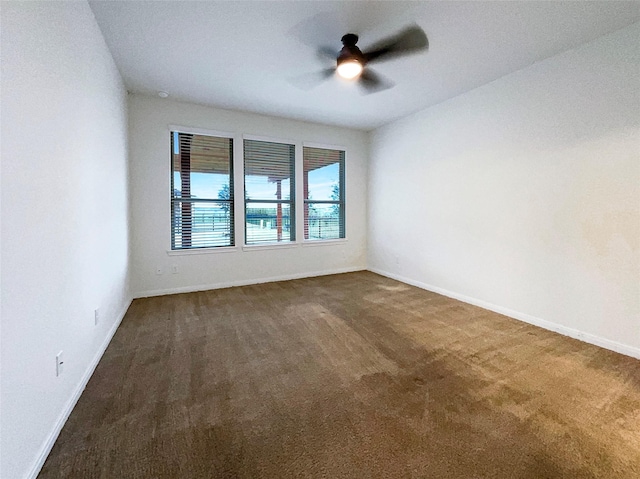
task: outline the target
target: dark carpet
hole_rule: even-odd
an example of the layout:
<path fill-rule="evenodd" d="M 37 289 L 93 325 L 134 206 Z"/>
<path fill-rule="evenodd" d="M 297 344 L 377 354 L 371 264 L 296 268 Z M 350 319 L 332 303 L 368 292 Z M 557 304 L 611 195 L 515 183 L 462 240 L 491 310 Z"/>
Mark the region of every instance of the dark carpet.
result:
<path fill-rule="evenodd" d="M 59 437 L 39 478 L 524 478 L 640 478 L 640 361 L 624 356 L 368 272 L 347 274 L 135 300 Z"/>

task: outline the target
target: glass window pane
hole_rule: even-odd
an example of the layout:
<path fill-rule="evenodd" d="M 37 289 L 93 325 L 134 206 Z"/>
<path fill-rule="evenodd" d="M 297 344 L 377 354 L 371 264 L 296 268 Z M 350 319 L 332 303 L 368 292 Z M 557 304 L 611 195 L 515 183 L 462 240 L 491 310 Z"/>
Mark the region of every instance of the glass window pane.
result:
<path fill-rule="evenodd" d="M 288 199 L 292 198 L 295 156 L 295 149 L 294 145 L 253 140 L 244 140 L 245 198 L 250 199 L 275 200 Z"/>
<path fill-rule="evenodd" d="M 337 239 L 343 237 L 341 233 L 341 208 L 339 204 L 313 203 L 306 203 L 307 214 L 305 214 L 305 239 L 312 240 L 321 240 Z"/>
<path fill-rule="evenodd" d="M 245 198 L 255 200 L 287 200 L 291 199 L 291 182 L 289 178 L 283 179 L 273 179 L 273 177 L 254 175 L 245 175 Z"/>
<path fill-rule="evenodd" d="M 172 249 L 230 246 L 234 244 L 233 233 L 233 178 L 232 174 L 233 156 L 233 139 L 186 133 L 172 132 L 172 194 L 173 202 L 172 225 Z M 201 200 L 229 200 L 227 201 L 203 201 Z M 201 201 L 181 201 L 190 199 Z"/>
<path fill-rule="evenodd" d="M 200 202 L 174 201 L 173 206 L 172 229 L 173 249 L 188 248 L 196 248 L 220 246 L 229 246 L 233 244 L 233 212 L 230 202 Z"/>
<path fill-rule="evenodd" d="M 341 150 L 308 147 L 304 146 L 303 151 L 303 167 L 305 208 L 304 213 L 304 234 L 306 240 L 320 240 L 345 238 L 344 211 L 344 182 L 345 152 Z"/>
<path fill-rule="evenodd" d="M 330 200 L 339 201 L 341 193 L 340 189 L 343 182 L 344 170 L 344 151 L 319 148 L 303 147 L 303 154 L 304 180 L 305 199 L 312 199 L 318 201 L 323 201 Z"/>
<path fill-rule="evenodd" d="M 322 200 L 333 200 L 338 201 L 340 198 L 340 167 L 339 163 L 335 163 L 325 166 L 319 167 L 308 172 L 308 182 L 307 195 L 305 199 Z"/>
<path fill-rule="evenodd" d="M 294 178 L 295 158 L 295 145 L 244 139 L 245 220 L 246 244 L 253 244 L 283 242 L 295 241 L 294 210 L 295 182 Z M 264 204 L 264 200 L 272 201 Z"/>
<path fill-rule="evenodd" d="M 209 199 L 221 198 L 226 189 L 228 196 L 229 180 L 229 174 L 203 173 L 197 173 L 191 172 L 188 180 L 190 184 L 190 198 Z M 178 174 L 180 180 L 176 183 L 177 189 L 176 195 L 186 199 L 188 197 L 181 195 L 181 186 L 182 186 L 180 174 Z"/>
<path fill-rule="evenodd" d="M 289 204 L 285 203 L 258 203 L 250 202 L 246 204 L 246 245 L 265 243 L 284 242 L 292 241 L 293 235 L 291 216 L 291 208 Z"/>

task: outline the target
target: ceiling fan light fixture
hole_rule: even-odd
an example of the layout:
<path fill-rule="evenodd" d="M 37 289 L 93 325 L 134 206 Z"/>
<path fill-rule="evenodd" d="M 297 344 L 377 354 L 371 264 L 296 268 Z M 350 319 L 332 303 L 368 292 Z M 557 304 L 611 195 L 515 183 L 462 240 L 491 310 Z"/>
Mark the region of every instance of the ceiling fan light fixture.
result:
<path fill-rule="evenodd" d="M 345 79 L 350 80 L 357 79 L 355 78 L 359 77 L 363 70 L 363 64 L 356 59 L 352 58 L 341 61 L 337 67 L 337 71 L 338 75 Z"/>

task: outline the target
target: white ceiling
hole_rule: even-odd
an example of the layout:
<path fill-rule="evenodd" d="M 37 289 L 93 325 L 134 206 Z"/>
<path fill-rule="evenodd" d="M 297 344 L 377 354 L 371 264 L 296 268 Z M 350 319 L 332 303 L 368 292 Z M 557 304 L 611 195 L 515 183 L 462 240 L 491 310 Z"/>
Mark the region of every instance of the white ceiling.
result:
<path fill-rule="evenodd" d="M 163 89 L 170 93 L 170 98 L 225 108 L 369 130 L 487 83 L 507 74 L 640 20 L 640 2 L 604 1 L 597 2 L 575 1 L 452 2 L 354 1 L 210 1 L 198 2 L 176 1 L 89 1 L 129 91 L 151 94 Z M 430 46 L 427 53 L 398 58 L 372 67 L 377 73 L 396 83 L 395 88 L 364 96 L 356 85 L 333 78 L 310 90 L 301 89 L 299 84 L 304 75 L 331 66 L 331 61 L 317 57 L 316 47 L 327 46 L 339 51 L 341 35 L 349 32 L 359 34 L 361 49 L 413 23 L 420 25 L 428 35 Z"/>

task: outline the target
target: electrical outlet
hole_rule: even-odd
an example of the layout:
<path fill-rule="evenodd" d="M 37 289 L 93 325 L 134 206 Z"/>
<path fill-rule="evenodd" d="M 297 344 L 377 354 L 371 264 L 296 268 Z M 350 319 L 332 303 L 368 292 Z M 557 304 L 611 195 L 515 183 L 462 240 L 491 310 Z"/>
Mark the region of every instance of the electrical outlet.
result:
<path fill-rule="evenodd" d="M 98 325 L 100 318 L 100 309 L 98 308 L 97 307 L 94 311 L 94 325 Z"/>
<path fill-rule="evenodd" d="M 178 267 L 177 265 L 173 265 L 172 268 L 172 274 L 177 274 L 179 272 Z"/>
<path fill-rule="evenodd" d="M 56 376 L 60 376 L 63 372 L 64 361 L 63 356 L 63 351 L 61 350 L 56 356 Z"/>
<path fill-rule="evenodd" d="M 163 273 L 163 271 L 161 267 L 157 267 L 156 270 L 156 274 L 158 275 L 162 275 Z"/>

